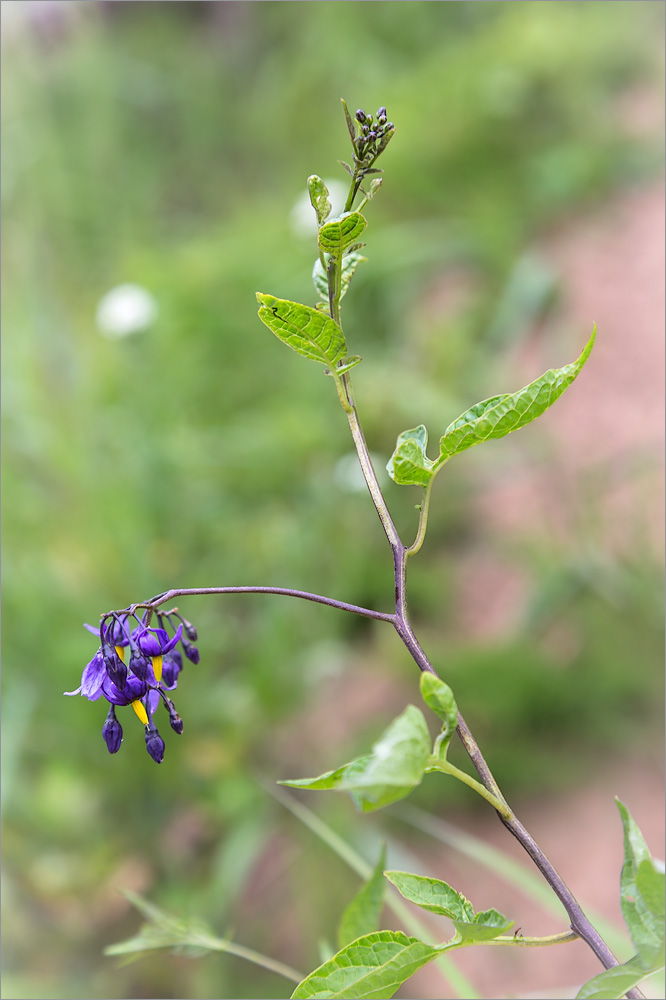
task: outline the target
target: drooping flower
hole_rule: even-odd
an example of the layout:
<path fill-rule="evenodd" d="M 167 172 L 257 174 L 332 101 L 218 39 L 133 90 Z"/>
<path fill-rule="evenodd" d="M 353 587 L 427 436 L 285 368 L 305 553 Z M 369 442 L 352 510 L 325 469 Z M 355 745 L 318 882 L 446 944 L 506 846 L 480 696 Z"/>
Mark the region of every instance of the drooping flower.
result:
<path fill-rule="evenodd" d="M 128 625 L 129 616 L 125 611 L 106 616 L 98 629 L 86 624 L 88 630 L 99 637 L 101 645 L 84 669 L 79 688 L 64 694 L 71 695 L 79 694 L 94 702 L 103 697 L 110 706 L 102 731 L 107 748 L 112 755 L 119 750 L 123 737 L 123 729 L 115 714 L 116 707 L 130 705 L 144 726 L 147 752 L 159 764 L 164 757 L 164 743 L 152 719 L 161 701 L 166 707 L 171 727 L 179 735 L 183 730 L 183 722 L 167 692 L 175 689 L 184 662 L 178 647 L 179 642 L 186 656 L 195 664 L 199 659 L 198 650 L 182 636 L 184 630 L 189 638 L 196 638 L 196 628 L 178 615 L 180 622 L 171 638 L 163 626 L 165 621 L 173 628 L 171 613 L 157 615 L 159 627 L 155 628 L 142 621 L 130 632 Z M 129 662 L 125 662 L 129 646 Z"/>

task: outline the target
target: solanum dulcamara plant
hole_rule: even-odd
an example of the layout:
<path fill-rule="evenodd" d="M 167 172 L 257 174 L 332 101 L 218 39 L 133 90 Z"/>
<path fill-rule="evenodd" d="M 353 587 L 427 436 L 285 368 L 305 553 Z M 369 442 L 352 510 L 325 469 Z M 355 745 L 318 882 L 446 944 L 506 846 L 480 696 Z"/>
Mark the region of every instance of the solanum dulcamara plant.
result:
<path fill-rule="evenodd" d="M 171 604 L 181 598 L 205 594 L 260 593 L 288 596 L 328 606 L 392 626 L 420 672 L 420 694 L 425 707 L 437 717 L 440 730 L 433 745 L 423 710 L 411 704 L 382 733 L 368 753 L 319 776 L 282 782 L 303 789 L 348 791 L 361 813 L 374 811 L 407 796 L 430 772 L 449 775 L 483 798 L 530 857 L 567 912 L 570 927 L 549 937 L 531 937 L 514 928 L 514 921 L 494 908 L 477 912 L 471 902 L 444 881 L 384 868 L 383 857 L 342 917 L 338 952 L 306 976 L 279 961 L 185 924 L 136 897 L 134 901 L 150 919 L 140 936 L 106 950 L 111 954 L 186 944 L 223 950 L 257 963 L 296 982 L 293 998 L 389 998 L 418 969 L 450 951 L 474 945 L 501 945 L 509 948 L 560 945 L 582 938 L 605 969 L 581 987 L 578 998 L 641 997 L 637 984 L 664 966 L 664 869 L 651 856 L 639 830 L 623 803 L 618 803 L 624 828 L 625 858 L 621 878 L 621 904 L 637 955 L 620 965 L 547 856 L 518 819 L 498 785 L 446 682 L 439 677 L 411 625 L 407 596 L 407 564 L 424 546 L 433 481 L 450 460 L 468 449 L 516 431 L 538 418 L 574 383 L 591 355 L 596 329 L 574 361 L 544 373 L 524 387 L 476 402 L 447 425 L 429 456 L 427 428 L 423 425 L 401 431 L 386 469 L 396 484 L 420 489 L 419 517 L 412 542 L 405 542 L 397 530 L 383 494 L 362 429 L 352 386 L 352 371 L 363 359 L 349 350 L 340 309 L 363 257 L 366 214 L 382 185 L 383 171 L 377 165 L 397 132 L 384 106 L 372 114 L 360 109 L 352 116 L 342 101 L 351 146 L 350 163 L 340 161 L 350 178 L 344 211 L 334 218 L 328 188 L 318 175 L 308 177 L 307 187 L 318 230 L 313 272 L 315 305 L 294 302 L 270 293 L 258 292 L 259 318 L 272 333 L 295 352 L 322 367 L 346 418 L 367 488 L 392 555 L 396 607 L 382 612 L 314 593 L 268 586 L 225 586 L 167 590 L 154 597 L 102 615 L 98 626 L 85 626 L 98 637 L 99 646 L 84 670 L 78 690 L 67 692 L 109 705 L 101 733 L 111 755 L 119 751 L 124 733 L 116 711 L 129 706 L 144 728 L 147 752 L 155 762 L 162 763 L 166 746 L 155 721 L 164 709 L 172 730 L 180 736 L 184 726 L 172 699 L 186 661 L 199 662 L 196 628 Z M 444 918 L 442 940 L 429 941 L 394 929 L 378 929 L 384 888 L 389 882 L 407 902 Z M 469 758 L 477 777 L 451 764 L 446 753 L 456 734 Z"/>

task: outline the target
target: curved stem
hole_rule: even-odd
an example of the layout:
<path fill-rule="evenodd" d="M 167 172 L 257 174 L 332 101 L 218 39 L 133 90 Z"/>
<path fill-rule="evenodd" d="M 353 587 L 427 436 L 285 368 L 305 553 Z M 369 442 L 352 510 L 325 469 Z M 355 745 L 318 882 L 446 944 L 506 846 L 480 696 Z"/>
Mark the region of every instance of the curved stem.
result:
<path fill-rule="evenodd" d="M 428 768 L 428 770 L 435 770 L 441 773 L 450 775 L 454 777 L 471 788 L 492 805 L 494 809 L 506 819 L 514 819 L 513 813 L 503 799 L 487 789 L 485 786 L 460 769 L 446 760 L 440 761 L 433 761 Z"/>
<path fill-rule="evenodd" d="M 330 606 L 345 611 L 369 618 L 393 623 L 394 615 L 358 606 L 321 595 L 287 588 L 264 586 L 229 586 L 227 587 L 197 588 L 173 589 L 162 593 L 149 601 L 132 605 L 130 609 L 130 614 L 137 608 L 155 609 L 168 602 L 184 596 L 233 594 L 240 593 L 255 593 L 288 596 Z"/>
<path fill-rule="evenodd" d="M 254 950 L 230 941 L 203 934 L 197 934 L 194 938 L 192 943 L 209 950 L 222 952 L 236 956 L 296 983 L 300 983 L 304 977 L 304 974 L 281 962 Z"/>
<path fill-rule="evenodd" d="M 419 508 L 419 523 L 416 538 L 412 545 L 406 549 L 405 556 L 409 557 L 415 554 L 421 549 L 426 533 L 430 499 L 434 477 L 432 478 L 424 489 L 423 499 Z"/>

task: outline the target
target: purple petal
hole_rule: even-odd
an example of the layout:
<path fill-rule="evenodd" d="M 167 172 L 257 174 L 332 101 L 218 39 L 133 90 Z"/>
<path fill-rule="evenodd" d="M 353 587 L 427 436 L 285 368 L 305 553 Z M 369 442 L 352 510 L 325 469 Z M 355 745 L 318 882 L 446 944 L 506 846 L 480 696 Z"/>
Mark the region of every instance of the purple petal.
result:
<path fill-rule="evenodd" d="M 96 700 L 100 697 L 102 684 L 107 675 L 103 657 L 100 650 L 98 651 L 84 669 L 81 684 L 81 691 L 82 695 L 90 700 Z"/>
<path fill-rule="evenodd" d="M 175 634 L 170 641 L 166 642 L 168 643 L 162 647 L 162 654 L 167 653 L 175 647 L 175 646 L 180 640 L 182 636 L 183 629 L 183 625 L 180 624 Z"/>
<path fill-rule="evenodd" d="M 152 716 L 155 712 L 159 705 L 161 700 L 159 693 L 155 689 L 151 689 L 148 693 L 148 713 Z"/>
<path fill-rule="evenodd" d="M 121 690 L 106 675 L 103 680 L 101 690 L 104 696 L 111 704 L 120 705 L 128 705 L 133 701 L 143 697 L 147 688 L 145 683 L 138 678 L 132 675 L 128 676 L 125 687 Z"/>

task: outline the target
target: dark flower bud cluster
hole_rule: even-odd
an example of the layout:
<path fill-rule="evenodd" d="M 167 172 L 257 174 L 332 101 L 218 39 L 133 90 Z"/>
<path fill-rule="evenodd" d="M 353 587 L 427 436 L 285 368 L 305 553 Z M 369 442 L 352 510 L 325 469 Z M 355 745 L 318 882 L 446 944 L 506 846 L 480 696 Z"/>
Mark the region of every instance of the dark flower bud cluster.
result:
<path fill-rule="evenodd" d="M 395 130 L 394 124 L 387 120 L 386 108 L 382 105 L 377 111 L 375 116 L 367 113 L 361 108 L 356 111 L 355 117 L 359 127 L 359 132 L 356 137 L 354 144 L 356 157 L 362 163 L 369 163 L 374 161 L 384 149 L 390 140 Z"/>
<path fill-rule="evenodd" d="M 197 638 L 196 628 L 174 610 L 167 612 L 156 612 L 157 627 L 150 627 L 152 609 L 146 611 L 141 619 L 132 608 L 103 616 L 99 629 L 86 624 L 88 630 L 99 637 L 100 647 L 84 669 L 79 688 L 66 694 L 71 695 L 80 694 L 93 702 L 102 697 L 111 705 L 101 732 L 109 753 L 114 754 L 119 750 L 123 737 L 123 729 L 116 716 L 116 707 L 130 705 L 145 728 L 146 749 L 153 760 L 159 763 L 163 760 L 165 745 L 154 722 L 154 715 L 161 701 L 166 708 L 171 728 L 179 735 L 183 730 L 183 722 L 167 692 L 175 689 L 183 666 L 183 660 L 179 645 L 186 658 L 195 664 L 199 662 L 199 650 L 192 644 Z M 168 628 L 174 633 L 170 638 Z M 136 624 L 132 629 L 132 618 Z"/>

